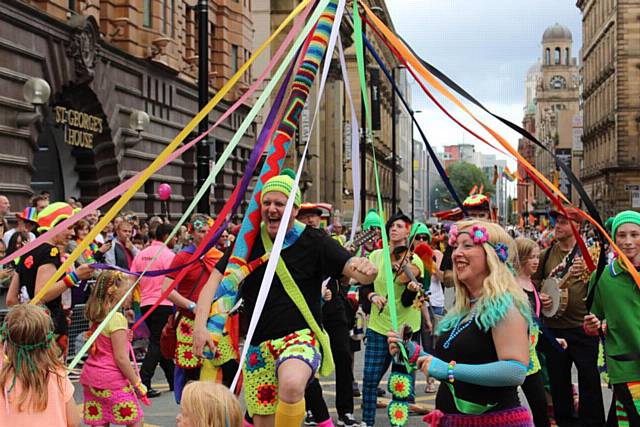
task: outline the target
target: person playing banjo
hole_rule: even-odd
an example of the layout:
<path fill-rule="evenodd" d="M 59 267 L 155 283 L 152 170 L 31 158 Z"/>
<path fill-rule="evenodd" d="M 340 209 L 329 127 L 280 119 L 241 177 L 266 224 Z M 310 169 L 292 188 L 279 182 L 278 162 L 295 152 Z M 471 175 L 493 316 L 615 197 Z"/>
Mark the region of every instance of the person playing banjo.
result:
<path fill-rule="evenodd" d="M 562 294 L 562 288 L 567 289 L 564 303 L 560 304 L 549 295 L 554 288 L 547 282 L 544 287 L 549 293 L 541 292 L 540 296 L 544 317 L 543 321 L 549 332 L 555 336 L 566 340 L 568 348 L 564 351 L 550 345 L 548 340 L 541 340 L 539 347 L 545 355 L 556 422 L 560 427 L 577 425 L 586 426 L 603 426 L 605 421 L 603 400 L 597 363 L 598 351 L 598 337 L 588 336 L 582 327 L 584 317 L 587 313 L 585 299 L 588 288 L 588 277 L 587 270 L 571 228 L 571 221 L 578 230 L 583 220 L 575 208 L 566 207 L 567 217 L 556 211 L 550 212 L 550 216 L 555 219 L 555 243 L 540 254 L 540 264 L 532 279 L 538 285 L 549 278 L 554 278 L 561 289 L 554 289 L 557 294 Z M 578 369 L 580 405 L 579 403 L 579 420 L 573 419 L 573 395 L 571 377 L 572 363 Z M 563 310 L 550 310 L 561 304 Z"/>

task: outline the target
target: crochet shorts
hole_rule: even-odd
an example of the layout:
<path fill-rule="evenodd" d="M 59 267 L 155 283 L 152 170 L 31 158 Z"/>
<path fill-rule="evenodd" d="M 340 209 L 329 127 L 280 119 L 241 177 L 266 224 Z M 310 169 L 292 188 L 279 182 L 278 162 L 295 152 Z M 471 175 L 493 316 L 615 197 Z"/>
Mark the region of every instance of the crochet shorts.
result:
<path fill-rule="evenodd" d="M 144 414 L 132 386 L 128 385 L 118 389 L 101 389 L 83 385 L 83 392 L 84 396 L 83 417 L 84 423 L 88 425 L 104 425 L 109 423 L 119 425 L 130 425 L 142 420 Z"/>
<path fill-rule="evenodd" d="M 319 368 L 321 360 L 319 345 L 310 329 L 303 329 L 278 339 L 270 340 L 249 347 L 246 360 L 243 368 L 245 396 L 248 411 L 250 415 L 268 415 L 275 414 L 278 401 L 278 388 L 277 369 L 284 361 L 295 358 L 307 363 L 312 371 L 311 379 L 315 376 Z"/>
<path fill-rule="evenodd" d="M 184 369 L 193 369 L 202 367 L 202 360 L 193 354 L 193 332 L 194 320 L 186 317 L 182 316 L 176 329 L 176 339 L 175 362 L 178 367 Z M 213 366 L 220 366 L 229 361 L 238 358 L 232 344 L 229 335 L 224 335 L 218 344 L 212 363 Z"/>

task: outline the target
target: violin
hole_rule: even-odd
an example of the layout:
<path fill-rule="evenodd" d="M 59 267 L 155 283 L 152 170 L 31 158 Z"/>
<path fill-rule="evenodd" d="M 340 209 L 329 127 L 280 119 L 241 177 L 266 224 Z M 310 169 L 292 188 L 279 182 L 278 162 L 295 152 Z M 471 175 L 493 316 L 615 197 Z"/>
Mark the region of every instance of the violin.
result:
<path fill-rule="evenodd" d="M 414 275 L 419 273 L 417 267 L 413 266 L 411 263 L 413 257 L 413 253 L 408 246 L 398 246 L 390 253 L 393 273 L 394 271 L 394 283 L 396 279 L 405 284 L 411 282 L 411 279 L 403 269 L 406 264 L 412 271 Z"/>

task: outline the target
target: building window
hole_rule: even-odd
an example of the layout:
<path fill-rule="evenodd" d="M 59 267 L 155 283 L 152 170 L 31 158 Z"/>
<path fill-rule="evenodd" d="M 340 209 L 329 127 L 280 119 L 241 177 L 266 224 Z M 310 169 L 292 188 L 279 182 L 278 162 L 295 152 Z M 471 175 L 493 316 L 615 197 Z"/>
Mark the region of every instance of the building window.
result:
<path fill-rule="evenodd" d="M 546 48 L 545 53 L 545 63 L 546 65 L 550 65 L 550 49 L 548 48 Z"/>
<path fill-rule="evenodd" d="M 69 0 L 68 3 L 68 9 L 73 12 L 77 12 L 77 1 L 75 0 Z"/>
<path fill-rule="evenodd" d="M 152 0 L 143 0 L 143 26 L 147 28 L 152 28 Z"/>
<path fill-rule="evenodd" d="M 557 65 L 561 63 L 561 49 L 557 47 L 554 52 L 554 63 Z"/>
<path fill-rule="evenodd" d="M 174 37 L 175 35 L 175 21 L 174 17 L 175 9 L 175 0 L 162 0 L 162 30 L 164 34 Z"/>
<path fill-rule="evenodd" d="M 565 51 L 566 65 L 571 65 L 570 61 L 571 61 L 570 55 L 570 51 L 569 48 L 565 48 Z"/>
<path fill-rule="evenodd" d="M 231 54 L 231 68 L 232 74 L 235 74 L 238 70 L 238 46 L 236 45 L 232 45 Z"/>

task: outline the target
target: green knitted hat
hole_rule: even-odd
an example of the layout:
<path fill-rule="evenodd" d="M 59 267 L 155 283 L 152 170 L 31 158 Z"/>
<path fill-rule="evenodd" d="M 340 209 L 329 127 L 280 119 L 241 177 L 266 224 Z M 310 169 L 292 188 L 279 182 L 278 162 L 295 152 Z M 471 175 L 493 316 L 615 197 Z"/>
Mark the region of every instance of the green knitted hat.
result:
<path fill-rule="evenodd" d="M 418 234 L 426 234 L 428 237 L 430 242 L 431 241 L 432 235 L 428 228 L 425 224 L 420 222 L 417 222 L 413 224 L 410 232 L 409 241 L 412 241 L 415 235 Z"/>
<path fill-rule="evenodd" d="M 383 226 L 382 222 L 376 210 L 374 209 L 370 209 L 367 214 L 365 218 L 365 220 L 363 224 L 363 230 L 368 230 L 374 227 L 382 228 Z"/>
<path fill-rule="evenodd" d="M 619 226 L 628 223 L 632 223 L 640 226 L 640 213 L 635 211 L 627 210 L 628 211 L 623 211 L 616 215 L 613 221 L 611 235 L 615 243 L 615 238 L 617 230 Z"/>
<path fill-rule="evenodd" d="M 289 198 L 290 194 L 294 185 L 295 175 L 294 171 L 288 168 L 282 170 L 281 174 L 271 178 L 264 184 L 261 195 L 261 201 L 267 193 L 275 191 L 280 192 Z M 294 201 L 294 207 L 299 208 L 301 204 L 301 193 L 299 188 L 296 188 L 296 193 Z"/>

